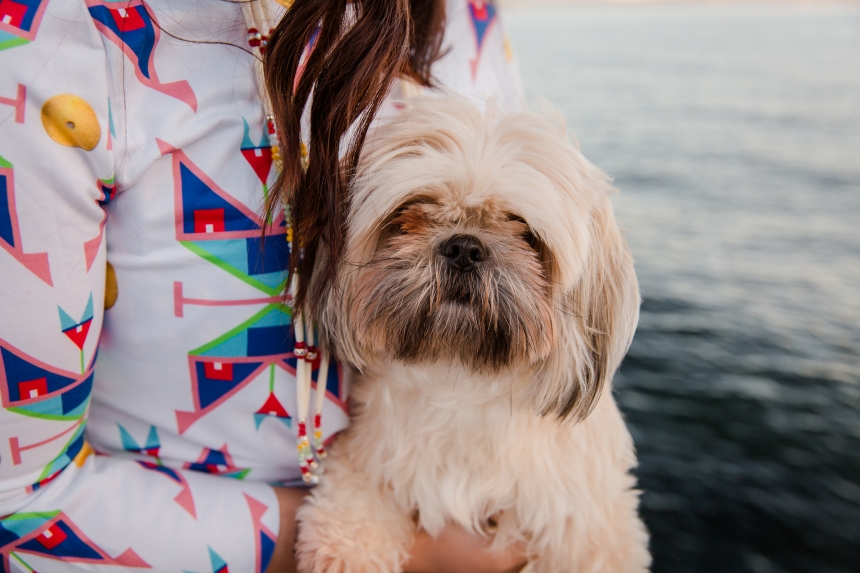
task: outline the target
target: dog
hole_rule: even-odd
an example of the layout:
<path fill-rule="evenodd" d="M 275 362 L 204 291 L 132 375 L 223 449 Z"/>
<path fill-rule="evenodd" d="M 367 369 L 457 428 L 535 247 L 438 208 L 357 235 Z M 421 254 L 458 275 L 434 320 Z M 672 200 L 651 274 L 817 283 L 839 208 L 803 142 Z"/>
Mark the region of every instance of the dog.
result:
<path fill-rule="evenodd" d="M 649 570 L 648 534 L 638 515 L 638 496 L 631 470 L 636 464 L 633 442 L 610 391 L 611 378 L 628 348 L 638 320 L 640 297 L 631 254 L 617 226 L 608 196 L 612 189 L 609 178 L 582 155 L 556 120 L 526 111 L 495 119 L 464 96 L 447 95 L 412 98 L 400 115 L 368 136 L 351 190 L 344 256 L 336 279 L 323 298 L 319 318 L 322 341 L 355 373 L 350 392 L 353 423 L 331 446 L 321 483 L 298 512 L 299 532 L 296 548 L 300 571 L 318 573 L 393 573 L 401 571 L 419 527 L 436 536 L 448 523 L 491 538 L 497 550 L 517 541 L 527 547 L 527 572 L 629 573 Z"/>

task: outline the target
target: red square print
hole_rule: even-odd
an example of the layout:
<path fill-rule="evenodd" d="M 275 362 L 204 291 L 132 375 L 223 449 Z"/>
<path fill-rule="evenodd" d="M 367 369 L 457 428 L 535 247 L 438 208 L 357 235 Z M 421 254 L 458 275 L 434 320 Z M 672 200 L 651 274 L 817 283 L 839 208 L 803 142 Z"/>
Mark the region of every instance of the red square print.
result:
<path fill-rule="evenodd" d="M 0 22 L 17 28 L 21 28 L 24 16 L 26 15 L 27 10 L 27 6 L 13 1 L 14 0 L 0 0 Z"/>
<path fill-rule="evenodd" d="M 145 24 L 137 8 L 138 7 L 126 7 L 128 8 L 111 9 L 110 12 L 120 32 L 127 32 L 137 30 L 145 27 Z"/>
<path fill-rule="evenodd" d="M 42 545 L 47 549 L 52 549 L 64 541 L 67 537 L 66 533 L 62 531 L 57 523 L 54 523 L 51 527 L 42 532 L 36 539 Z"/>
<path fill-rule="evenodd" d="M 233 366 L 231 363 L 213 362 L 204 362 L 204 374 L 207 379 L 214 380 L 231 381 L 233 378 Z"/>
<path fill-rule="evenodd" d="M 485 2 L 479 1 L 475 1 L 477 2 L 472 2 L 472 6 L 475 18 L 480 21 L 486 21 L 489 17 L 488 11 Z"/>
<path fill-rule="evenodd" d="M 222 232 L 225 230 L 224 221 L 224 208 L 219 209 L 202 209 L 194 211 L 194 233 L 207 233 Z"/>
<path fill-rule="evenodd" d="M 18 382 L 18 386 L 19 396 L 21 400 L 26 400 L 35 398 L 46 395 L 48 392 L 46 377 L 27 381 Z"/>

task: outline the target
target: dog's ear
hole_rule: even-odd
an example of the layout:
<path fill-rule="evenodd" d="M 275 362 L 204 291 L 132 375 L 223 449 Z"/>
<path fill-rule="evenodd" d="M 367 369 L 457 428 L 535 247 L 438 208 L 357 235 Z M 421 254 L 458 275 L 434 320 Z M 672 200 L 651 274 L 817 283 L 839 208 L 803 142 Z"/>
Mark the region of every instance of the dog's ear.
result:
<path fill-rule="evenodd" d="M 539 385 L 545 389 L 536 397 L 543 413 L 579 420 L 588 415 L 596 404 L 602 391 L 618 367 L 630 344 L 638 321 L 640 297 L 631 254 L 616 224 L 611 204 L 605 194 L 597 200 L 591 215 L 591 243 L 578 282 L 566 288 L 563 284 L 554 297 L 554 325 L 556 345 L 538 373 L 544 377 Z"/>

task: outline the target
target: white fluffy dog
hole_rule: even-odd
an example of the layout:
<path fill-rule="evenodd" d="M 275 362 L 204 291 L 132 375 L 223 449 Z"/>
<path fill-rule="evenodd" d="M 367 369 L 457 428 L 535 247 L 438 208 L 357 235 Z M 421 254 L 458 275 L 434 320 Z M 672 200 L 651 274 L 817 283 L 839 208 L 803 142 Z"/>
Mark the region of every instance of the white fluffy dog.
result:
<path fill-rule="evenodd" d="M 530 572 L 639 572 L 648 570 L 647 533 L 637 514 L 638 497 L 630 471 L 636 464 L 633 443 L 610 391 L 610 380 L 629 345 L 638 319 L 639 295 L 631 255 L 617 227 L 608 196 L 609 178 L 584 158 L 555 123 L 533 113 L 518 113 L 495 121 L 464 97 L 450 96 L 411 99 L 407 110 L 368 139 L 350 199 L 345 259 L 322 310 L 323 339 L 357 374 L 351 390 L 352 425 L 331 448 L 322 482 L 299 512 L 298 557 L 301 571 L 320 573 L 401 572 L 418 527 L 434 535 L 450 522 L 493 538 L 496 549 L 520 540 L 527 546 Z"/>

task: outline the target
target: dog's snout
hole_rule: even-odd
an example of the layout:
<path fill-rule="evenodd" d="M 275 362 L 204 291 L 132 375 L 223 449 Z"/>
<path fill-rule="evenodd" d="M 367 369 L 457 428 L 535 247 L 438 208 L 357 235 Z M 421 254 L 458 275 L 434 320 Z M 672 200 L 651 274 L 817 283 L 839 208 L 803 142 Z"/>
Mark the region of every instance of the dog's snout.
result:
<path fill-rule="evenodd" d="M 461 272 L 472 270 L 480 263 L 486 260 L 488 255 L 486 247 L 475 237 L 470 235 L 455 235 L 446 240 L 440 245 L 439 250 L 440 254 L 446 259 L 448 266 Z"/>

